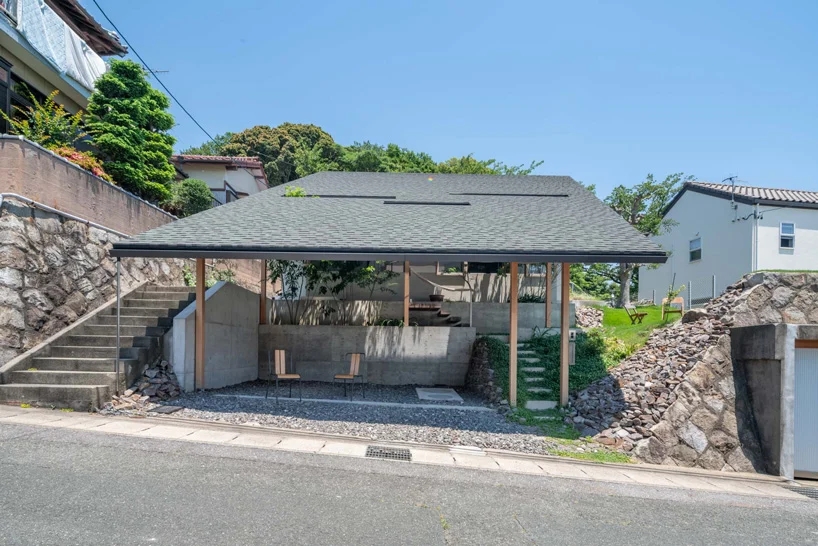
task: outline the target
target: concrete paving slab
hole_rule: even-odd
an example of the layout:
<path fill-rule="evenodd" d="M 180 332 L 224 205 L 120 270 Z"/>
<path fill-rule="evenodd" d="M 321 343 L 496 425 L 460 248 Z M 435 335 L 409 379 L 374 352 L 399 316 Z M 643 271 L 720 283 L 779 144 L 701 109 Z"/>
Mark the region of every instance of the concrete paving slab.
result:
<path fill-rule="evenodd" d="M 536 463 L 547 475 L 556 477 L 571 478 L 590 479 L 590 477 L 587 473 L 583 472 L 580 466 L 568 463 L 564 463 L 544 461 L 536 461 Z"/>
<path fill-rule="evenodd" d="M 500 469 L 498 464 L 491 456 L 478 456 L 460 453 L 453 454 L 456 466 L 461 466 L 466 467 L 496 470 Z"/>
<path fill-rule="evenodd" d="M 30 413 L 24 413 L 7 417 L 1 419 L 0 423 L 8 423 L 34 425 L 41 425 L 62 419 L 64 415 L 51 411 L 47 413 L 34 412 Z"/>
<path fill-rule="evenodd" d="M 523 459 L 518 459 L 498 457 L 492 457 L 498 465 L 501 470 L 524 473 L 531 474 L 536 474 L 543 475 L 545 473 L 535 462 Z"/>
<path fill-rule="evenodd" d="M 634 483 L 636 482 L 618 469 L 609 467 L 592 465 L 580 465 L 580 469 L 587 474 L 591 478 L 597 480 L 624 483 Z"/>
<path fill-rule="evenodd" d="M 526 409 L 534 411 L 546 410 L 555 408 L 557 405 L 557 401 L 537 400 L 530 400 L 526 402 Z"/>
<path fill-rule="evenodd" d="M 83 423 L 94 423 L 94 426 L 100 426 L 110 421 L 86 414 L 81 414 L 77 415 L 70 413 L 68 413 L 63 415 L 61 419 L 44 423 L 41 424 L 44 426 L 59 428 L 76 428 Z"/>
<path fill-rule="evenodd" d="M 283 439 L 276 448 L 286 450 L 316 453 L 324 446 L 325 442 L 324 440 L 300 437 L 289 437 Z"/>
<path fill-rule="evenodd" d="M 665 476 L 661 474 L 650 472 L 638 471 L 620 470 L 621 473 L 635 482 L 640 484 L 647 485 L 674 487 L 680 487 L 679 485 L 671 481 Z"/>
<path fill-rule="evenodd" d="M 418 449 L 412 448 L 411 450 L 412 456 L 412 462 L 425 464 L 448 465 L 454 465 L 455 463 L 453 456 L 449 452 L 426 449 Z"/>
<path fill-rule="evenodd" d="M 155 426 L 153 424 L 145 422 L 114 421 L 95 428 L 97 431 L 104 432 L 131 435 Z"/>
<path fill-rule="evenodd" d="M 155 425 L 136 434 L 138 436 L 167 439 L 179 439 L 194 433 L 198 429 L 185 427 L 162 425 Z"/>
<path fill-rule="evenodd" d="M 17 407 L 11 406 L 0 406 L 0 419 L 11 416 L 18 415 L 26 411 L 25 409 Z"/>
<path fill-rule="evenodd" d="M 674 483 L 678 484 L 681 487 L 691 489 L 696 489 L 714 492 L 725 492 L 725 490 L 718 487 L 699 477 L 686 475 L 668 475 L 667 478 Z"/>
<path fill-rule="evenodd" d="M 183 437 L 182 440 L 216 443 L 228 443 L 240 435 L 236 432 L 229 432 L 203 429 L 199 429 L 189 435 Z"/>
<path fill-rule="evenodd" d="M 329 454 L 349 456 L 360 457 L 364 457 L 366 453 L 366 446 L 362 444 L 346 442 L 335 442 L 329 441 L 317 452 L 320 454 Z"/>
<path fill-rule="evenodd" d="M 65 424 L 63 428 L 81 430 L 93 430 L 102 426 L 110 422 L 110 421 L 102 417 L 90 416 L 64 420 Z"/>
<path fill-rule="evenodd" d="M 283 437 L 269 434 L 264 434 L 242 433 L 229 442 L 232 444 L 241 445 L 249 447 L 270 448 L 275 448 L 281 441 Z"/>
<path fill-rule="evenodd" d="M 769 483 L 751 482 L 753 483 L 747 483 L 746 486 L 761 491 L 764 495 L 801 500 L 807 498 L 798 493 L 783 488 L 775 484 Z M 719 484 L 723 483 L 728 480 L 721 480 Z"/>

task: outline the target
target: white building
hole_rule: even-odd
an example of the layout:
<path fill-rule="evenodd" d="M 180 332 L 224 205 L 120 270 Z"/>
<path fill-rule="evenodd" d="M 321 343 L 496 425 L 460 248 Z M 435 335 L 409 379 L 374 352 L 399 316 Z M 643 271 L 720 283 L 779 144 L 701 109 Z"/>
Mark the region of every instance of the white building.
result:
<path fill-rule="evenodd" d="M 788 190 L 696 182 L 687 183 L 665 210 L 665 217 L 675 223 L 668 232 L 652 239 L 671 253 L 667 263 L 655 268 L 641 267 L 639 274 L 639 298 L 660 301 L 675 278 L 675 286 L 685 285 L 683 296 L 687 305 L 703 303 L 749 272 L 760 270 L 818 270 L 818 192 Z"/>
<path fill-rule="evenodd" d="M 191 178 L 205 181 L 219 204 L 225 204 L 262 191 L 269 187 L 267 178 L 261 161 L 256 157 L 237 157 L 193 155 L 174 155 L 171 159 L 176 168 L 180 178 Z"/>
<path fill-rule="evenodd" d="M 39 101 L 56 89 L 59 93 L 55 100 L 72 113 L 86 108 L 96 80 L 108 70 L 103 57 L 114 55 L 124 55 L 127 51 L 116 36 L 102 27 L 82 6 L 77 0 L 0 0 L 0 110 L 9 115 L 31 106 L 30 97 L 34 96 Z M 6 122 L 0 117 L 0 134 L 8 130 Z"/>

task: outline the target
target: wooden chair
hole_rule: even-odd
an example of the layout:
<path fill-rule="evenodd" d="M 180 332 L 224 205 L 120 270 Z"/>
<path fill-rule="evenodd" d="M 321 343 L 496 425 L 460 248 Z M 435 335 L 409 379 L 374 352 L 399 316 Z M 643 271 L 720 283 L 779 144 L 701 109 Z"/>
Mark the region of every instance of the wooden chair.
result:
<path fill-rule="evenodd" d="M 662 298 L 662 320 L 664 321 L 668 315 L 675 314 L 684 315 L 685 310 L 684 299 L 681 297 L 677 297 L 670 301 L 666 298 Z M 674 307 L 674 305 L 678 305 L 680 307 Z"/>
<path fill-rule="evenodd" d="M 344 385 L 344 396 L 347 397 L 347 383 L 351 383 L 354 385 L 356 378 L 359 378 L 362 391 L 362 398 L 365 398 L 365 379 L 361 372 L 361 360 L 365 353 L 348 353 L 344 356 L 350 356 L 350 368 L 349 373 L 343 374 L 335 374 L 333 382 L 342 381 Z"/>
<path fill-rule="evenodd" d="M 278 403 L 279 386 L 279 382 L 283 380 L 290 382 L 290 388 L 289 397 L 292 398 L 292 382 L 297 380 L 299 385 L 299 401 L 302 401 L 302 393 L 301 376 L 295 372 L 291 354 L 290 363 L 292 370 L 288 373 L 286 365 L 286 351 L 278 349 L 274 351 L 268 351 L 268 381 L 265 395 L 265 399 L 268 397 L 270 384 L 274 379 L 275 383 L 275 391 L 276 403 Z"/>
<path fill-rule="evenodd" d="M 648 314 L 644 312 L 639 312 L 634 305 L 629 304 L 624 306 L 624 307 L 632 325 L 639 323 L 641 324 L 645 316 Z"/>

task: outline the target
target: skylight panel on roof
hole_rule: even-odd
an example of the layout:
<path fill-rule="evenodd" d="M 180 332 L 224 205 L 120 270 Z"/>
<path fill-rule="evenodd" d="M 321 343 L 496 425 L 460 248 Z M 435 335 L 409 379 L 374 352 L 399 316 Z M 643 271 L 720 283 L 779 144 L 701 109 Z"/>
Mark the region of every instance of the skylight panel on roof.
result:
<path fill-rule="evenodd" d="M 388 200 L 392 200 L 396 199 L 396 196 L 374 195 L 360 195 L 338 194 L 310 194 L 309 197 L 313 197 L 333 199 L 333 198 L 344 199 L 369 199 Z M 286 195 L 282 195 L 282 197 L 286 197 Z"/>
<path fill-rule="evenodd" d="M 541 194 L 519 193 L 505 193 L 483 192 L 463 192 L 459 193 L 449 193 L 449 195 L 472 196 L 486 196 L 509 197 L 568 197 L 568 194 Z"/>
<path fill-rule="evenodd" d="M 383 204 L 392 205 L 410 205 L 433 206 L 471 206 L 470 202 L 455 202 L 433 201 L 384 201 Z"/>

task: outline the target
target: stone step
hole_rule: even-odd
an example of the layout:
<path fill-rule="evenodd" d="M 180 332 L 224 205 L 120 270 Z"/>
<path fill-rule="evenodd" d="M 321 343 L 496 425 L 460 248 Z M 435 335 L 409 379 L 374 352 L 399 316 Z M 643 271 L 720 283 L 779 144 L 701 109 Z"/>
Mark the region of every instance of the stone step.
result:
<path fill-rule="evenodd" d="M 120 336 L 141 336 L 158 337 L 163 335 L 166 329 L 162 327 L 158 327 L 126 325 L 120 324 Z M 92 324 L 88 325 L 84 325 L 79 333 L 86 335 L 115 336 L 117 329 L 116 325 L 107 325 Z"/>
<path fill-rule="evenodd" d="M 165 329 L 172 327 L 172 319 L 169 317 L 145 316 L 120 316 L 120 324 L 123 326 L 135 326 L 158 327 Z M 109 315 L 100 315 L 93 319 L 95 324 L 112 326 L 116 326 L 116 315 Z"/>
<path fill-rule="evenodd" d="M 543 367 L 532 367 L 526 366 L 528 367 L 523 367 L 522 366 L 521 371 L 525 373 L 530 373 L 532 374 L 537 373 L 541 373 L 545 372 L 545 368 Z"/>
<path fill-rule="evenodd" d="M 167 286 L 149 285 L 145 285 L 137 290 L 136 292 L 168 292 L 183 293 L 185 292 L 195 294 L 195 287 L 181 286 Z"/>
<path fill-rule="evenodd" d="M 117 347 L 117 339 L 116 335 L 69 335 L 65 340 L 67 344 L 74 346 L 99 347 Z M 159 338 L 148 336 L 119 336 L 119 347 L 142 347 L 149 348 L 158 344 Z"/>
<path fill-rule="evenodd" d="M 173 317 L 179 310 L 174 309 L 151 307 L 146 307 L 122 306 L 120 310 L 120 316 L 141 316 L 164 317 Z M 117 312 L 116 307 L 114 306 L 108 309 L 106 314 L 115 317 Z"/>
<path fill-rule="evenodd" d="M 525 405 L 526 409 L 534 411 L 539 411 L 551 409 L 555 408 L 559 404 L 555 401 L 541 400 L 528 400 Z"/>
<path fill-rule="evenodd" d="M 518 348 L 518 356 L 521 356 L 532 357 L 536 356 L 536 352 L 531 350 L 527 350 L 521 349 Z"/>
<path fill-rule="evenodd" d="M 195 299 L 195 293 L 164 291 L 151 291 L 147 292 L 143 291 L 140 291 L 129 294 L 124 300 L 164 299 L 162 300 L 183 301 L 191 301 Z"/>
<path fill-rule="evenodd" d="M 449 316 L 447 320 L 449 322 L 448 323 L 452 324 L 461 322 L 461 317 L 457 316 Z"/>
<path fill-rule="evenodd" d="M 518 362 L 525 363 L 533 363 L 535 364 L 540 362 L 540 358 L 522 357 L 518 357 Z"/>
<path fill-rule="evenodd" d="M 114 388 L 116 381 L 116 372 L 68 371 L 42 370 L 35 371 L 24 370 L 10 372 L 11 383 L 26 384 L 78 385 L 106 385 Z M 121 375 L 120 380 L 125 379 Z"/>
<path fill-rule="evenodd" d="M 32 361 L 31 367 L 37 370 L 50 371 L 67 371 L 114 372 L 114 358 L 81 358 L 59 357 L 34 357 Z M 139 359 L 120 359 L 120 371 L 122 371 L 128 366 L 138 365 L 140 363 Z"/>
<path fill-rule="evenodd" d="M 526 376 L 523 378 L 525 383 L 535 383 L 544 381 L 544 378 L 537 376 Z"/>
<path fill-rule="evenodd" d="M 536 415 L 535 414 L 534 419 L 540 421 L 553 421 L 560 420 L 560 418 L 556 416 L 548 415 Z"/>
<path fill-rule="evenodd" d="M 111 358 L 114 356 L 116 349 L 115 345 L 108 347 L 78 346 L 67 345 L 51 346 L 50 351 L 50 357 L 73 358 Z M 147 348 L 137 347 L 120 347 L 120 357 L 127 359 L 140 359 L 147 352 Z"/>
<path fill-rule="evenodd" d="M 188 301 L 161 299 L 126 299 L 122 301 L 123 307 L 155 308 L 168 309 L 175 310 L 184 308 L 188 303 Z"/>
<path fill-rule="evenodd" d="M 105 385 L 59 385 L 37 384 L 21 384 L 13 383 L 0 385 L 0 403 L 19 405 L 25 403 L 44 406 L 51 405 L 61 408 L 69 408 L 79 411 L 87 411 L 102 407 L 103 403 L 110 400 L 111 394 L 110 388 Z"/>
<path fill-rule="evenodd" d="M 540 395 L 544 394 L 548 394 L 552 392 L 551 389 L 543 387 L 528 387 L 527 386 L 526 391 L 532 394 Z"/>

